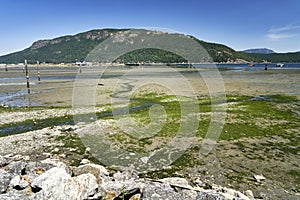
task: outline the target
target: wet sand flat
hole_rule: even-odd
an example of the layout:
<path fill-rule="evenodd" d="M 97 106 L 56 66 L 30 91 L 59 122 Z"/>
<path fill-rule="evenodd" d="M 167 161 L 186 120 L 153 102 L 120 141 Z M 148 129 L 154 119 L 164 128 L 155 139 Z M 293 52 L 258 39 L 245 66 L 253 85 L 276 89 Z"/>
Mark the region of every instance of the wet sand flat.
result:
<path fill-rule="evenodd" d="M 33 66 L 30 71 L 30 76 L 31 94 L 27 96 L 26 81 L 22 68 L 16 68 L 6 72 L 3 70 L 0 74 L 0 86 L 1 104 L 5 104 L 15 106 L 19 105 L 13 105 L 24 101 L 23 105 L 68 106 L 72 105 L 73 92 L 76 75 L 80 75 L 77 67 L 70 67 L 66 68 L 62 67 L 41 67 L 41 81 L 37 82 L 37 74 Z M 273 69 L 266 71 L 261 70 L 241 71 L 230 70 L 220 71 L 221 76 L 225 89 L 226 95 L 240 95 L 253 96 L 264 95 L 283 94 L 296 96 L 300 99 L 300 69 Z M 191 85 L 192 89 L 182 90 L 184 94 L 189 95 L 193 94 L 199 96 L 208 96 L 209 92 L 201 73 L 205 73 L 204 71 L 192 69 L 174 69 L 170 69 L 168 74 L 168 67 L 163 74 L 148 74 L 146 73 L 127 76 L 127 73 L 133 69 L 114 67 L 106 70 L 104 74 L 95 74 L 99 85 L 95 85 L 96 94 L 95 99 L 96 104 L 109 104 L 111 101 L 110 95 L 115 92 L 117 88 L 121 86 L 125 80 L 131 81 L 132 86 L 136 87 L 138 82 L 144 79 L 152 79 L 151 91 L 158 92 L 164 85 L 157 86 L 162 78 L 167 78 L 168 83 L 179 83 L 177 78 L 172 78 L 172 74 L 176 75 L 178 73 L 182 74 L 185 80 Z M 8 95 L 16 93 L 20 95 L 12 96 L 10 99 Z M 82 67 L 82 72 L 86 69 Z M 171 91 L 171 93 L 176 93 L 176 91 Z M 214 77 L 211 78 L 213 83 Z"/>

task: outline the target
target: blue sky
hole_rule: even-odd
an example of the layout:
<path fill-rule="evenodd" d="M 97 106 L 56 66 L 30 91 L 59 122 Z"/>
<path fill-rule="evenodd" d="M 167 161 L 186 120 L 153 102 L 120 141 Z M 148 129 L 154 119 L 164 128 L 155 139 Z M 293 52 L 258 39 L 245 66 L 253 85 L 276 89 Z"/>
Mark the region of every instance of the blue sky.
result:
<path fill-rule="evenodd" d="M 180 0 L 86 0 L 0 0 L 0 55 L 6 54 L 27 48 L 35 41 L 41 39 L 49 39 L 68 34 L 74 34 L 92 29 L 111 28 L 141 28 L 154 27 L 175 30 L 175 31 L 195 36 L 201 40 L 225 44 L 237 50 L 242 50 L 250 48 L 263 47 L 270 48 L 278 52 L 283 52 L 300 51 L 300 0 Z"/>

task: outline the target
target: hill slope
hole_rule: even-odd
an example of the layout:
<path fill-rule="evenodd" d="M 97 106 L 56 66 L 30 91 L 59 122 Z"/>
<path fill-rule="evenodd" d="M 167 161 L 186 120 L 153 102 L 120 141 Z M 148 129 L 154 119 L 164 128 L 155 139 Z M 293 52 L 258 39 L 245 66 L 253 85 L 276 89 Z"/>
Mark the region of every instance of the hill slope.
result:
<path fill-rule="evenodd" d="M 248 49 L 243 51 L 243 52 L 248 53 L 253 53 L 266 54 L 275 53 L 273 50 L 265 48 L 258 48 L 254 49 Z"/>
<path fill-rule="evenodd" d="M 48 40 L 40 40 L 35 42 L 28 48 L 21 51 L 2 56 L 0 56 L 0 63 L 20 63 L 27 59 L 29 63 L 36 63 L 36 61 L 51 63 L 72 63 L 78 61 L 83 61 L 91 50 L 92 50 L 100 43 L 109 37 L 121 31 L 125 31 L 129 29 L 103 29 L 99 30 L 93 30 L 73 35 L 64 36 Z M 203 41 L 191 36 L 191 37 L 205 48 L 215 62 L 232 62 L 236 61 L 255 62 L 260 62 L 264 60 L 275 62 L 300 62 L 300 52 L 296 53 L 279 54 L 275 53 L 269 54 L 257 54 L 253 53 L 249 54 L 244 52 L 238 52 L 222 44 L 210 43 Z M 141 49 L 126 54 L 120 57 L 117 61 L 120 62 L 160 62 L 164 63 L 181 62 L 186 61 L 182 58 L 172 53 L 156 49 Z"/>
<path fill-rule="evenodd" d="M 0 62 L 9 63 L 15 63 L 24 62 L 24 59 L 27 59 L 29 63 L 35 63 L 38 59 L 40 62 L 55 63 L 59 63 L 64 62 L 69 63 L 79 61 L 83 61 L 87 54 L 93 49 L 101 42 L 116 32 L 120 31 L 124 31 L 125 29 L 104 29 L 100 30 L 93 30 L 86 32 L 73 35 L 64 36 L 56 38 L 49 40 L 40 40 L 35 42 L 28 48 L 21 51 L 6 55 L 0 57 Z"/>

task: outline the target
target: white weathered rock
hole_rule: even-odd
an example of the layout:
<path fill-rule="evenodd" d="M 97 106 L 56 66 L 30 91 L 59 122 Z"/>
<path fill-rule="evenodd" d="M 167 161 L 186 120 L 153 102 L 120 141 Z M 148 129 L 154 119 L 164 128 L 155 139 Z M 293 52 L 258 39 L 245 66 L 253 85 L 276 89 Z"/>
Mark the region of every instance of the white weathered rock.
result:
<path fill-rule="evenodd" d="M 51 164 L 59 168 L 66 169 L 68 169 L 68 166 L 64 163 L 62 162 L 58 159 L 52 159 L 48 158 L 46 159 L 41 161 L 41 163 L 50 164 Z"/>
<path fill-rule="evenodd" d="M 90 196 L 92 196 L 96 194 L 98 187 L 95 176 L 89 173 L 90 174 L 83 174 L 73 178 L 67 180 L 64 184 L 64 194 L 66 197 L 77 199 L 86 199 Z M 67 199 L 69 199 L 68 198 L 64 198 Z"/>
<path fill-rule="evenodd" d="M 40 189 L 40 191 L 36 193 L 33 199 L 44 200 L 42 199 L 53 200 L 79 199 L 86 199 L 90 196 L 92 196 L 96 194 L 98 187 L 95 176 L 91 174 L 83 174 L 76 177 L 72 177 L 63 169 L 55 167 L 51 169 L 40 175 L 40 176 L 33 180 L 32 187 L 36 189 Z"/>
<path fill-rule="evenodd" d="M 44 191 L 52 191 L 53 189 L 53 187 L 62 187 L 64 182 L 65 181 L 72 177 L 67 173 L 65 169 L 54 167 L 47 171 L 42 174 L 36 178 L 31 182 L 31 186 L 34 188 L 41 189 Z"/>

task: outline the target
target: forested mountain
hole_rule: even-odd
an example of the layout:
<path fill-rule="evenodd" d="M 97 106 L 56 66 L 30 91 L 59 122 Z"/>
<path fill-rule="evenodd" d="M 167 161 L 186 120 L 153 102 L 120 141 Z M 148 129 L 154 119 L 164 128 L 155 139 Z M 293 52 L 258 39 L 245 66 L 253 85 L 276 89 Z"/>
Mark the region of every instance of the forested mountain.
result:
<path fill-rule="evenodd" d="M 103 29 L 99 30 L 93 30 L 73 35 L 69 35 L 47 40 L 40 40 L 35 42 L 28 48 L 21 51 L 2 56 L 0 56 L 0 63 L 20 63 L 27 59 L 29 63 L 36 63 L 36 61 L 51 63 L 73 63 L 79 61 L 84 61 L 89 52 L 91 52 L 96 46 L 109 37 L 121 31 L 125 31 L 129 29 Z M 200 40 L 192 36 L 191 37 L 205 48 L 215 62 L 261 62 L 265 61 L 274 62 L 300 62 L 300 52 L 292 53 L 275 53 L 267 54 L 238 52 L 231 48 L 221 44 L 211 43 Z M 151 48 L 149 49 L 141 49 L 130 52 L 122 56 L 116 60 L 118 62 L 129 63 L 139 62 L 150 63 L 154 62 L 159 63 L 177 63 L 186 61 L 185 59 L 173 53 Z"/>

